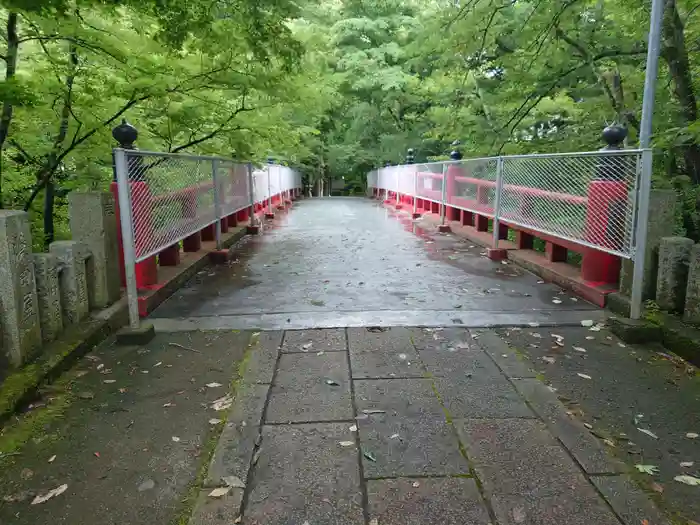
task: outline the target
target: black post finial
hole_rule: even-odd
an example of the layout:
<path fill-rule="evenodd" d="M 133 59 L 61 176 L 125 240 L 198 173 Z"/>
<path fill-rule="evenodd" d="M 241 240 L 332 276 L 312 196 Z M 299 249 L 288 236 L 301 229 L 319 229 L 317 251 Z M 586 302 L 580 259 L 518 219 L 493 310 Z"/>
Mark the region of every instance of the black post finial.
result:
<path fill-rule="evenodd" d="M 119 147 L 125 149 L 135 149 L 134 143 L 138 137 L 138 130 L 133 126 L 124 118 L 121 123 L 112 130 L 112 137 L 119 143 Z"/>
<path fill-rule="evenodd" d="M 406 160 L 406 164 L 413 164 L 415 160 L 415 151 L 413 148 L 409 148 L 407 151 L 406 157 L 405 162 Z"/>
<path fill-rule="evenodd" d="M 451 145 L 452 145 L 453 149 L 450 154 L 450 158 L 453 160 L 461 160 L 462 158 L 462 154 L 459 149 L 460 144 L 461 144 L 459 140 L 455 140 Z"/>
<path fill-rule="evenodd" d="M 603 150 L 618 150 L 623 149 L 623 143 L 628 134 L 628 130 L 624 126 L 614 123 L 605 127 L 602 133 L 602 137 L 606 144 Z"/>

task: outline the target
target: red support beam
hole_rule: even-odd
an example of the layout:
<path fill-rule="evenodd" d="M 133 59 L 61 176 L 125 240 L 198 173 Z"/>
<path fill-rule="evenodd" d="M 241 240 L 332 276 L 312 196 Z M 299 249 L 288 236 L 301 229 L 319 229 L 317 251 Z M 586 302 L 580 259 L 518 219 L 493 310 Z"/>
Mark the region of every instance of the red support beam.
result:
<path fill-rule="evenodd" d="M 545 247 L 545 255 L 548 261 L 553 262 L 566 262 L 568 250 L 564 247 L 553 243 L 547 240 Z"/>

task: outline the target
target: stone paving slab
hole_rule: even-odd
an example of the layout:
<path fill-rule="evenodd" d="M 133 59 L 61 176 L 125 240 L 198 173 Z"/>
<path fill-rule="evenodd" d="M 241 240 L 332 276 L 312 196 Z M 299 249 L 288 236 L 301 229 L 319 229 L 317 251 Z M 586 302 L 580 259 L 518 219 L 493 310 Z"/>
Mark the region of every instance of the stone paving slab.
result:
<path fill-rule="evenodd" d="M 460 477 L 446 478 L 404 478 L 367 481 L 367 487 L 370 519 L 377 519 L 380 525 L 491 525 L 490 517 L 474 480 Z"/>
<path fill-rule="evenodd" d="M 633 525 L 648 522 L 648 525 L 668 525 L 668 521 L 650 501 L 648 497 L 642 492 L 628 476 L 595 476 L 590 479 L 621 518 L 626 525 Z"/>
<path fill-rule="evenodd" d="M 407 419 L 375 415 L 366 420 L 359 420 L 358 424 L 363 453 L 363 469 L 366 478 L 380 478 L 406 476 L 444 475 L 469 474 L 469 466 L 459 450 L 459 444 L 451 425 L 443 421 L 432 419 Z M 370 453 L 377 461 L 372 461 L 364 453 Z"/>
<path fill-rule="evenodd" d="M 477 347 L 466 348 L 452 347 L 430 351 L 420 350 L 420 356 L 421 360 L 431 376 L 438 377 L 473 377 L 477 379 L 483 378 L 502 377 L 500 370 L 489 356 Z"/>
<path fill-rule="evenodd" d="M 444 420 L 445 416 L 444 411 L 433 389 L 432 379 L 391 379 L 387 380 L 354 380 L 355 403 L 359 414 L 366 410 L 384 410 L 388 416 L 397 416 L 405 419 L 414 418 L 422 418 Z"/>
<path fill-rule="evenodd" d="M 535 418 L 535 415 L 507 379 L 498 372 L 498 375 L 490 376 L 486 375 L 467 377 L 461 377 L 435 378 L 435 387 L 451 418 L 455 419 L 470 418 Z"/>
<path fill-rule="evenodd" d="M 508 494 L 527 494 L 542 497 L 558 493 L 568 487 L 587 483 L 574 462 L 550 434 L 543 423 L 536 420 L 510 419 L 498 420 L 463 420 L 456 423 L 462 442 L 466 448 L 468 457 L 473 461 L 485 486 L 493 493 Z"/>
<path fill-rule="evenodd" d="M 425 375 L 416 351 L 412 343 L 412 334 L 416 329 L 392 328 L 377 332 L 372 332 L 361 328 L 359 329 L 349 329 L 348 333 L 352 375 L 353 379 L 370 378 L 411 377 L 421 377 Z"/>
<path fill-rule="evenodd" d="M 254 336 L 244 381 L 253 382 L 260 384 L 271 384 L 279 352 L 279 348 L 282 343 L 283 331 L 271 331 L 269 332 L 260 332 Z"/>
<path fill-rule="evenodd" d="M 499 525 L 621 525 L 616 517 L 607 507 L 604 501 L 598 497 L 592 488 L 582 485 L 583 493 L 571 492 L 534 498 L 515 495 L 495 495 L 491 497 L 491 503 Z"/>
<path fill-rule="evenodd" d="M 537 374 L 530 365 L 529 361 L 519 354 L 505 342 L 493 331 L 489 330 L 477 332 L 478 336 L 476 340 L 478 345 L 489 355 L 504 373 L 511 378 L 534 378 Z"/>
<path fill-rule="evenodd" d="M 311 354 L 282 354 L 279 361 L 279 367 L 271 393 L 266 416 L 266 423 L 278 423 L 349 420 L 354 416 L 351 402 L 349 373 L 346 352 L 329 352 L 321 355 Z M 326 381 L 332 381 L 338 385 L 329 385 Z"/>
<path fill-rule="evenodd" d="M 345 329 L 339 329 L 294 330 L 286 331 L 282 348 L 282 352 L 286 353 L 297 352 L 316 353 L 320 351 L 328 352 L 333 351 L 347 351 L 347 343 Z M 304 347 L 310 344 L 308 348 Z"/>
<path fill-rule="evenodd" d="M 344 423 L 324 423 L 322 424 L 263 427 L 263 437 L 259 459 L 255 467 L 255 478 L 251 486 L 242 523 L 246 525 L 288 525 L 292 524 L 365 525 L 356 448 L 339 446 L 340 441 L 354 441 L 355 437 Z"/>
<path fill-rule="evenodd" d="M 523 395 L 537 414 L 545 423 L 552 434 L 561 441 L 576 460 L 588 474 L 615 473 L 624 472 L 626 469 L 622 463 L 611 458 L 606 452 L 598 440 L 578 421 L 567 415 L 566 410 L 554 393 L 538 379 L 514 379 L 513 383 L 518 391 Z"/>

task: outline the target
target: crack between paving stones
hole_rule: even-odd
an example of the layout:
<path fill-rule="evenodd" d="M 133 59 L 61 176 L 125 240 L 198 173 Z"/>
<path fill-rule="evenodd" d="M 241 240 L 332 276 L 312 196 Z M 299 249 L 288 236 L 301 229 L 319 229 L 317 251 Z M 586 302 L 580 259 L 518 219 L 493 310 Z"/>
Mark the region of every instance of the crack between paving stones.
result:
<path fill-rule="evenodd" d="M 272 394 L 272 387 L 275 383 L 277 376 L 280 361 L 282 353 L 281 348 L 283 347 L 286 331 L 283 331 L 280 342 L 276 349 L 277 353 L 273 373 L 266 396 L 265 402 L 258 426 L 258 436 L 250 460 L 249 467 L 245 483 L 245 487 L 238 514 L 242 519 L 249 500 L 252 489 L 255 472 L 257 463 L 255 459 L 260 452 L 263 443 L 262 434 L 262 430 L 267 414 L 268 408 Z"/>
<path fill-rule="evenodd" d="M 357 457 L 359 473 L 359 478 L 362 501 L 362 507 L 364 520 L 366 525 L 370 523 L 371 515 L 370 517 L 368 491 L 364 473 L 364 469 L 362 460 L 363 454 L 358 423 L 357 431 L 355 433 L 355 441 L 357 452 Z M 350 393 L 351 407 L 355 418 L 357 418 L 358 414 L 355 398 L 354 379 L 352 373 L 352 368 L 350 354 L 350 339 L 347 328 L 344 329 L 346 343 L 347 361 L 350 380 Z"/>

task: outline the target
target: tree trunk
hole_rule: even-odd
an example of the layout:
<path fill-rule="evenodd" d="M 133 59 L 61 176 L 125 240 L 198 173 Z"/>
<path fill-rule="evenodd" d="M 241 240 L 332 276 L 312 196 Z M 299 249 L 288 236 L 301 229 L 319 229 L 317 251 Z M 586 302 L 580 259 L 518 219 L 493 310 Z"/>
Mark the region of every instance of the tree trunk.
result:
<path fill-rule="evenodd" d="M 16 12 L 10 12 L 8 16 L 6 29 L 7 35 L 6 67 L 5 82 L 11 81 L 15 76 L 18 57 L 19 38 L 17 32 L 17 24 L 18 16 Z M 2 108 L 2 112 L 0 118 L 0 156 L 1 158 L 5 142 L 9 134 L 9 128 L 11 123 L 13 111 L 12 100 L 4 100 Z M 0 157 L 0 208 L 3 208 L 2 189 L 2 161 Z"/>
<path fill-rule="evenodd" d="M 675 97 L 680 107 L 680 115 L 685 125 L 687 126 L 697 121 L 698 115 L 697 101 L 695 96 L 689 59 L 685 40 L 684 27 L 677 8 L 676 0 L 667 0 L 665 8 L 663 23 L 663 46 L 662 55 L 667 63 L 673 83 Z M 695 141 L 682 145 L 686 172 L 695 183 L 700 183 L 700 147 Z"/>

